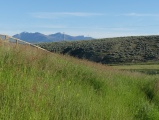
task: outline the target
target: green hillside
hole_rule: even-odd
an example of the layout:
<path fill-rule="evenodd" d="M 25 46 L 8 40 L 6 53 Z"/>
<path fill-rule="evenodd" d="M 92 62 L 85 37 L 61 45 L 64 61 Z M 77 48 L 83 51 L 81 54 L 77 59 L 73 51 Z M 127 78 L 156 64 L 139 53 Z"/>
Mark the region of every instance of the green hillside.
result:
<path fill-rule="evenodd" d="M 124 37 L 112 38 L 100 39 L 89 41 L 80 41 L 70 42 L 44 43 L 39 45 L 44 48 L 53 52 L 57 52 L 59 53 L 66 54 L 83 59 L 88 59 L 88 60 L 97 62 L 105 64 L 127 63 L 145 62 L 150 61 L 158 61 L 159 59 L 159 36 L 138 36 L 134 37 Z"/>
<path fill-rule="evenodd" d="M 132 72 L 115 70 L 115 68 L 77 59 L 46 52 L 29 47 L 19 45 L 19 47 L 11 46 L 1 46 L 0 49 L 0 120 L 110 120 L 157 120 L 159 117 L 159 75 L 154 75 L 152 76 L 144 74 Z"/>

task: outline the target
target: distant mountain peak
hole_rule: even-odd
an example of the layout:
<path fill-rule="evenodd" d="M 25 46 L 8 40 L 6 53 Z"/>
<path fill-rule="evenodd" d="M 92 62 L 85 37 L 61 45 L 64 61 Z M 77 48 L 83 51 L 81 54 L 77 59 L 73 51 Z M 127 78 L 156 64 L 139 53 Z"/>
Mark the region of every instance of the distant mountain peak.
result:
<path fill-rule="evenodd" d="M 68 35 L 64 33 L 58 32 L 53 34 L 47 35 L 37 32 L 33 33 L 31 33 L 24 31 L 24 32 L 14 35 L 13 37 L 26 41 L 31 43 L 35 43 L 48 42 L 57 42 L 65 40 L 68 41 L 83 40 L 91 40 L 94 38 L 90 37 L 85 37 L 84 35 L 74 36 Z"/>

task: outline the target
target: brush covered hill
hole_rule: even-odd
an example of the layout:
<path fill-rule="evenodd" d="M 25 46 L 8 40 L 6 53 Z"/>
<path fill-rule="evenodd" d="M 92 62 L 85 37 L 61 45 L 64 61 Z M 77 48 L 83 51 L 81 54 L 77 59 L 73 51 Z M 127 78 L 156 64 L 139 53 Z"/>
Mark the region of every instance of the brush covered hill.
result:
<path fill-rule="evenodd" d="M 29 47 L 23 45 L 15 46 L 5 45 L 0 46 L 0 119 L 3 120 L 108 120 L 112 119 L 117 120 L 156 120 L 159 118 L 159 76 L 151 76 L 138 73 L 134 73 L 123 71 L 119 71 L 107 66 L 82 60 L 78 60 L 73 58 L 39 50 L 35 48 Z"/>
<path fill-rule="evenodd" d="M 135 62 L 157 61 L 159 60 L 159 36 L 134 36 L 130 37 L 124 37 L 112 38 L 100 39 L 88 41 L 81 41 L 67 42 L 47 43 L 40 44 L 40 46 L 50 51 L 59 53 L 66 54 L 83 59 L 88 59 L 88 60 L 97 62 L 105 64 L 119 63 L 123 63 L 128 62 L 128 63 Z"/>

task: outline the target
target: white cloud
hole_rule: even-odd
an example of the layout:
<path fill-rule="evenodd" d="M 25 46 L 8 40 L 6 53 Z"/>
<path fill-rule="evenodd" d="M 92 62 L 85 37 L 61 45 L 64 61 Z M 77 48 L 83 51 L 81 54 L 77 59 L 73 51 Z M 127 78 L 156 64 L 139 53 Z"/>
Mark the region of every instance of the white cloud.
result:
<path fill-rule="evenodd" d="M 71 17 L 69 16 L 81 17 L 96 16 L 100 16 L 104 14 L 98 13 L 94 13 L 80 12 L 38 12 L 36 13 L 31 13 L 32 16 L 38 18 L 45 18 L 49 19 L 54 18 L 65 17 L 69 17 L 67 16 Z"/>
<path fill-rule="evenodd" d="M 98 16 L 105 16 L 110 17 L 114 16 L 119 17 L 125 16 L 130 17 L 159 17 L 159 14 L 149 13 L 132 13 L 134 12 L 130 13 L 117 14 L 113 14 L 101 13 L 97 13 L 81 12 L 37 12 L 33 13 L 30 13 L 30 15 L 36 18 L 50 19 L 54 19 L 66 17 L 83 17 Z"/>
<path fill-rule="evenodd" d="M 129 13 L 125 14 L 121 14 L 116 16 L 129 16 L 142 17 L 159 17 L 159 14 L 147 14 L 133 13 Z"/>

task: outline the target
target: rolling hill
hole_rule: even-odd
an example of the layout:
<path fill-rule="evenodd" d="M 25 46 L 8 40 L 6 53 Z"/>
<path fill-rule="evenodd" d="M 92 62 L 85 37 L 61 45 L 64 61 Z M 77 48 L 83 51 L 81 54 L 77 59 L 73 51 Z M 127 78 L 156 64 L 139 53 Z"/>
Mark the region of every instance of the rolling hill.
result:
<path fill-rule="evenodd" d="M 0 40 L 0 119 L 5 120 L 54 120 L 106 120 L 110 119 L 129 120 L 148 120 L 146 119 L 157 120 L 159 117 L 159 90 L 158 83 L 159 85 L 158 75 L 154 76 L 150 76 L 145 74 L 135 73 L 124 71 L 120 71 L 108 66 L 77 59 L 70 57 L 43 51 L 39 49 L 24 45 L 16 45 L 7 43 L 3 44 Z"/>
<path fill-rule="evenodd" d="M 94 39 L 90 37 L 80 36 L 71 36 L 66 34 L 58 33 L 47 35 L 41 34 L 43 33 L 37 33 L 39 32 L 34 33 L 22 32 L 22 33 L 14 35 L 12 36 L 15 38 L 17 38 L 23 40 L 27 42 L 34 43 L 50 42 L 64 41 L 65 39 L 65 41 L 80 40 L 89 40 Z"/>
<path fill-rule="evenodd" d="M 104 64 L 109 64 L 126 63 L 130 63 L 154 61 L 158 61 L 159 59 L 159 36 L 132 36 L 128 37 L 124 37 L 110 38 L 100 39 L 88 41 L 82 41 L 66 42 L 62 42 L 48 43 L 38 44 L 42 47 L 50 51 L 70 55 L 78 58 L 85 59 L 96 62 Z"/>

